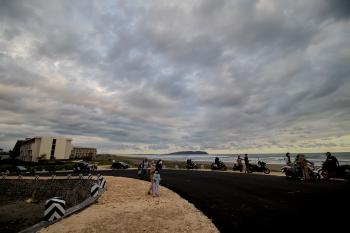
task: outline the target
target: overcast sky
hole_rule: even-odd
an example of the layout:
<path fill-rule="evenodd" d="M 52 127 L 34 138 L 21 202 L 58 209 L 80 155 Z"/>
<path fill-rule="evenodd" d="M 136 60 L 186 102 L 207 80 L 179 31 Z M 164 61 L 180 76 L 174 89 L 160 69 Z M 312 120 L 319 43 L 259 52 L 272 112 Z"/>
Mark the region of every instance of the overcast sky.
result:
<path fill-rule="evenodd" d="M 75 146 L 96 146 L 99 152 L 130 153 L 159 153 L 183 150 L 205 150 L 212 153 L 275 152 L 301 152 L 350 151 L 350 1 L 345 0 L 257 1 L 250 0 L 232 1 L 219 0 L 191 1 L 70 1 L 0 0 L 0 148 L 12 149 L 17 139 L 36 136 L 59 135 L 72 138 Z"/>

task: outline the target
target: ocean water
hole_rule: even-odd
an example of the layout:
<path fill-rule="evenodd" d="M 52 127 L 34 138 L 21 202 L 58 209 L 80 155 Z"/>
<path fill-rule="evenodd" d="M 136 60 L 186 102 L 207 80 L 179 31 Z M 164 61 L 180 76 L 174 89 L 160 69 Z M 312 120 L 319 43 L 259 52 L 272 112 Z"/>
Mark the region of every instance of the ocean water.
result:
<path fill-rule="evenodd" d="M 161 159 L 167 161 L 181 161 L 186 162 L 187 159 L 191 159 L 196 162 L 214 162 L 215 157 L 219 157 L 223 162 L 227 163 L 231 163 L 236 162 L 237 154 L 233 155 L 229 154 L 199 154 L 195 155 L 191 154 L 171 155 L 159 155 L 156 154 L 152 155 L 127 155 L 130 157 L 144 157 L 152 160 L 156 160 Z M 248 154 L 248 157 L 251 163 L 256 163 L 260 160 L 265 162 L 268 164 L 286 164 L 286 158 L 285 154 Z M 306 159 L 312 161 L 316 166 L 320 166 L 325 161 L 326 157 L 325 153 L 304 153 Z M 336 152 L 332 153 L 338 160 L 340 165 L 346 164 L 350 164 L 350 152 Z M 290 155 L 292 163 L 294 162 L 296 155 L 291 153 Z M 241 154 L 240 156 L 243 160 L 244 156 L 245 155 Z"/>

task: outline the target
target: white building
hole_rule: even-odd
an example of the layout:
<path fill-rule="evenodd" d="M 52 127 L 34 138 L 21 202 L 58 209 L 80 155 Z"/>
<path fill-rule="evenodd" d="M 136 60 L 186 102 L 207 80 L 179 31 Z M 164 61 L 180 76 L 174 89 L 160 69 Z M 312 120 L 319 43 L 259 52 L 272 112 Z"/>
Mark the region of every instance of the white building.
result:
<path fill-rule="evenodd" d="M 72 139 L 69 139 L 61 137 L 35 137 L 33 138 L 29 138 L 22 142 L 20 149 L 20 159 L 24 161 L 29 161 L 36 162 L 40 159 L 56 159 L 58 160 L 69 159 L 70 154 L 72 149 Z"/>
<path fill-rule="evenodd" d="M 91 159 L 95 158 L 97 153 L 97 149 L 96 148 L 80 147 L 73 147 L 72 151 L 71 152 L 71 158 L 78 159 Z"/>

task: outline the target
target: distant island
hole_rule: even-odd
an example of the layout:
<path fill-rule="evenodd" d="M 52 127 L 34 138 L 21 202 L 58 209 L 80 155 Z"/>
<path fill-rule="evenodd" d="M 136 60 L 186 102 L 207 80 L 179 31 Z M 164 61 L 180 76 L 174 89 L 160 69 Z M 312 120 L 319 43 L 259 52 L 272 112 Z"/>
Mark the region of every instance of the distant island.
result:
<path fill-rule="evenodd" d="M 207 152 L 203 151 L 181 151 L 177 152 L 169 153 L 169 155 L 175 155 L 190 154 L 208 154 Z"/>

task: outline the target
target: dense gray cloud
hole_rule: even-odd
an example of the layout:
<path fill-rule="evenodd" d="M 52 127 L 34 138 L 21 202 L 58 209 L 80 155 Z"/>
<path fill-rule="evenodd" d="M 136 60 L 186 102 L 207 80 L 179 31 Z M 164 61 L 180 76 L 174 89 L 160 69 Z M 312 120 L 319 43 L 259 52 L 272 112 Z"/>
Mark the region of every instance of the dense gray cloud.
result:
<path fill-rule="evenodd" d="M 350 8 L 349 1 L 342 0 L 282 1 L 261 0 L 257 1 L 212 1 L 208 0 L 188 1 L 62 1 L 49 2 L 40 0 L 20 1 L 0 1 L 0 146 L 10 150 L 17 139 L 41 135 L 63 135 L 72 138 L 76 145 L 97 146 L 99 151 L 143 153 L 153 151 L 196 150 L 200 149 L 214 152 L 300 150 L 349 150 L 350 114 Z"/>

